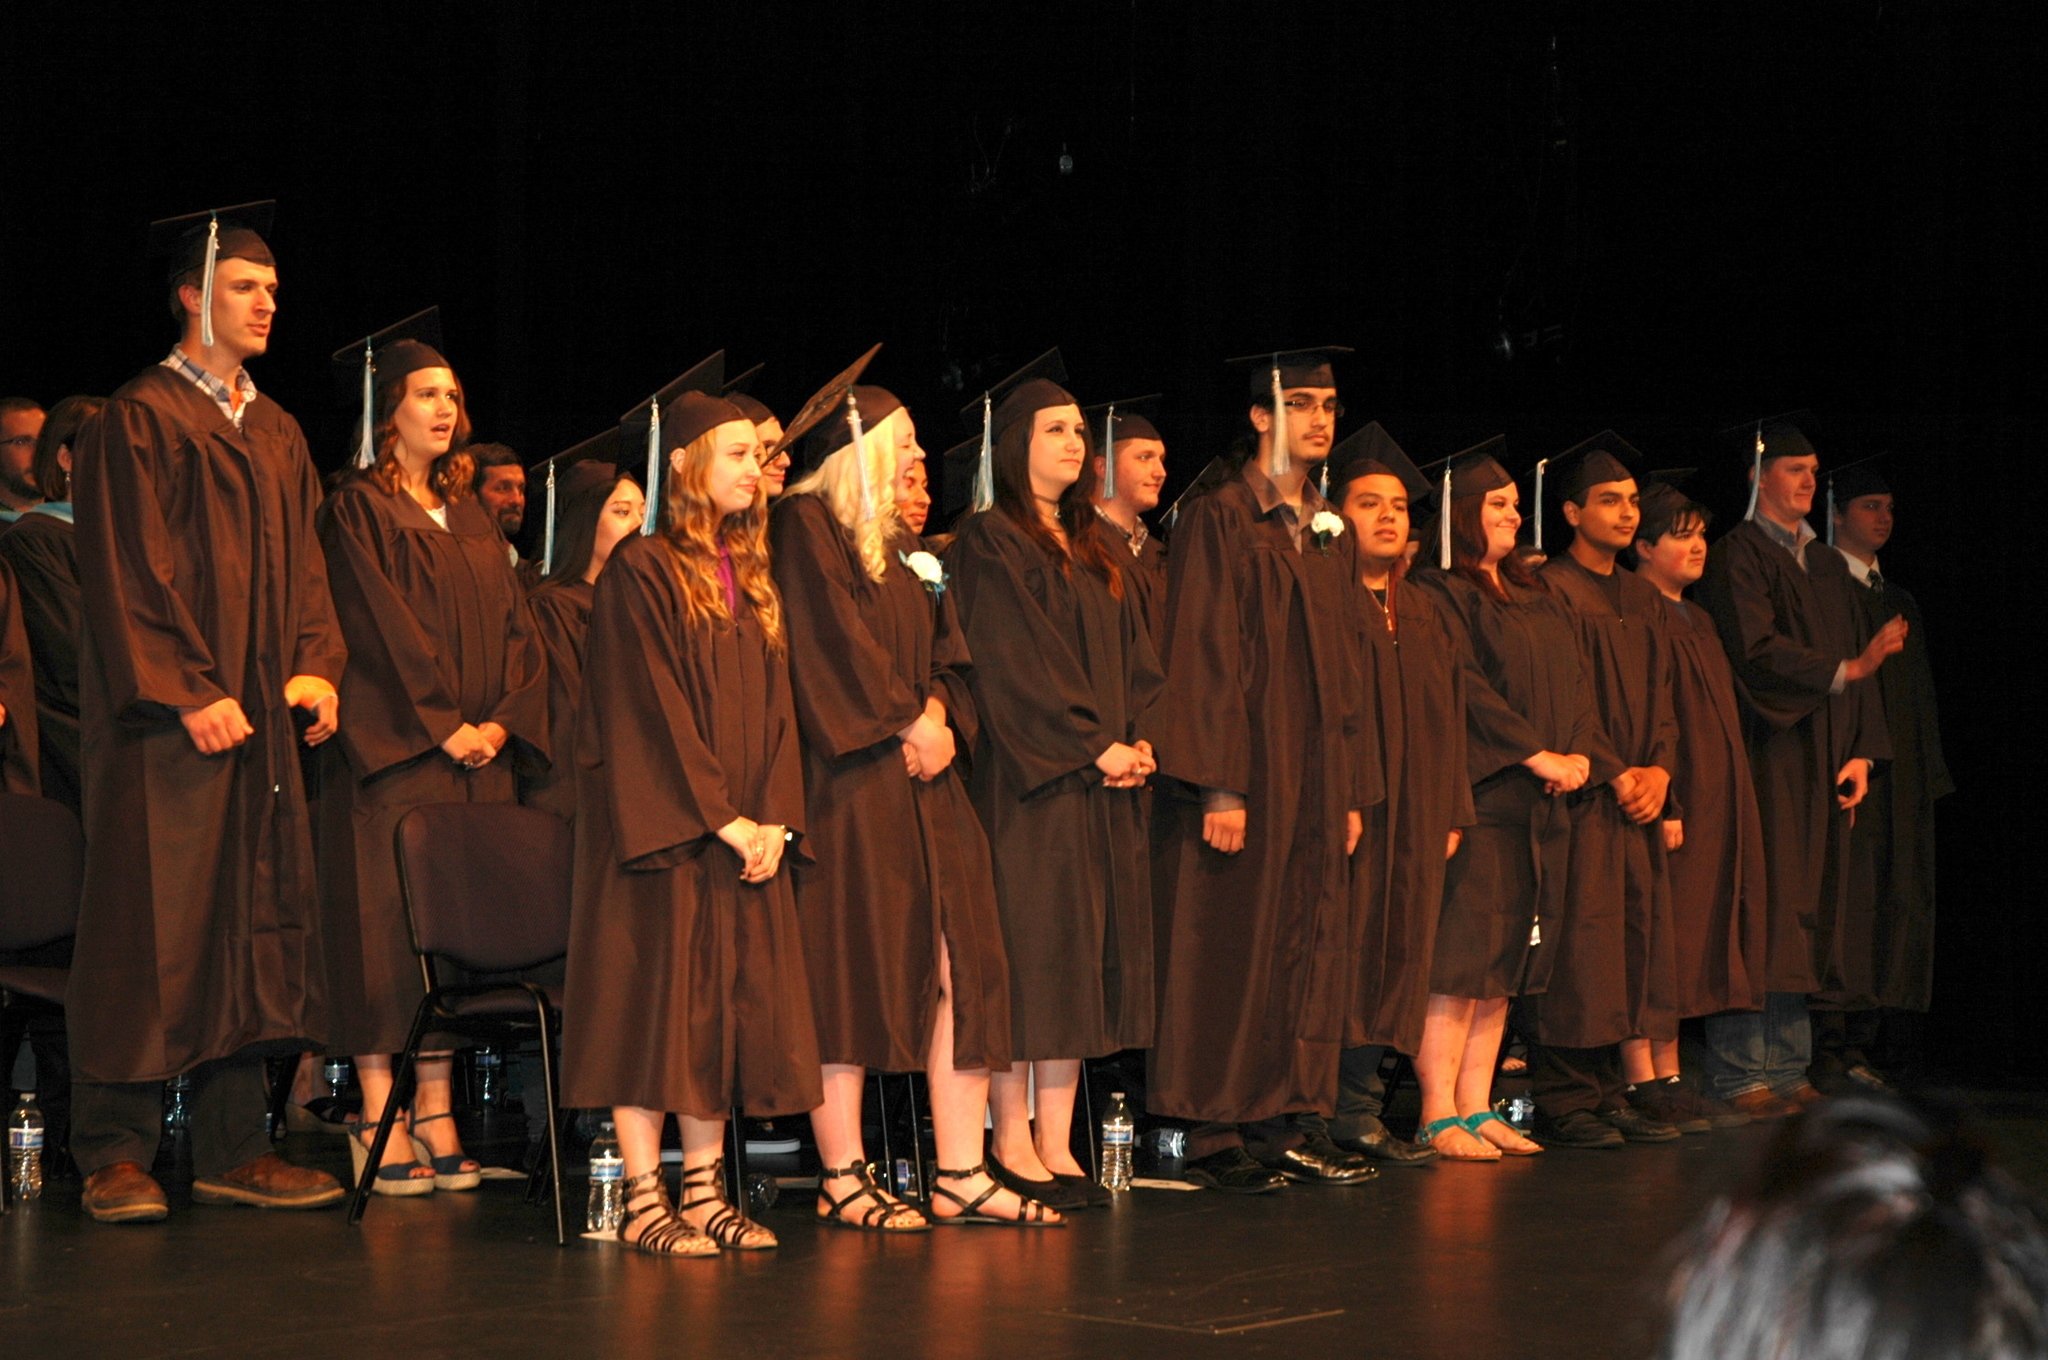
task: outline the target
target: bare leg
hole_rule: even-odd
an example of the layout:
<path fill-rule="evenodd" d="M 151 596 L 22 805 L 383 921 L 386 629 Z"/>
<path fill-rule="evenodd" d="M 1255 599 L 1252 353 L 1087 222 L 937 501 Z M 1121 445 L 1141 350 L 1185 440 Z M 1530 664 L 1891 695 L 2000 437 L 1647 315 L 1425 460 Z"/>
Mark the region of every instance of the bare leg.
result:
<path fill-rule="evenodd" d="M 1680 1045 L 1678 1039 L 1649 1041 L 1652 1068 L 1655 1079 L 1662 1079 L 1678 1076 L 1681 1070 L 1679 1057 Z"/>
<path fill-rule="evenodd" d="M 866 1163 L 861 1122 L 866 1069 L 856 1065 L 827 1063 L 822 1067 L 824 1100 L 810 1115 L 823 1170 L 840 1170 Z M 862 1186 L 856 1173 L 822 1177 L 818 1213 L 824 1217 L 829 1205 L 857 1192 Z M 922 1221 L 918 1211 L 877 1187 L 882 1203 L 902 1206 L 888 1219 L 907 1228 Z M 863 1197 L 846 1206 L 843 1215 L 856 1222 L 877 1206 L 873 1198 Z"/>
<path fill-rule="evenodd" d="M 745 1218 L 743 1211 L 725 1201 L 721 1176 L 712 1171 L 724 1151 L 726 1120 L 680 1115 L 683 1191 L 678 1209 L 678 1216 L 698 1229 L 713 1234 L 721 1246 L 749 1248 L 774 1246 L 778 1243 L 774 1233 L 762 1225 Z M 738 1222 L 723 1216 L 729 1211 L 740 1214 Z M 714 1220 L 723 1220 L 714 1228 Z"/>
<path fill-rule="evenodd" d="M 1040 1163 L 1053 1175 L 1086 1175 L 1072 1152 L 1073 1116 L 1084 1066 L 1080 1059 L 1042 1060 L 1033 1064 L 1036 1095 L 1035 1146 Z"/>
<path fill-rule="evenodd" d="M 1017 1062 L 1008 1072 L 991 1072 L 990 1095 L 994 1126 L 992 1140 L 994 1155 L 1009 1171 L 1026 1180 L 1050 1182 L 1051 1174 L 1040 1159 L 1031 1130 L 1029 1082 L 1031 1064 Z"/>
<path fill-rule="evenodd" d="M 464 1151 L 453 1118 L 434 1118 L 452 1112 L 452 1054 L 421 1055 L 416 1065 L 416 1086 L 411 1119 L 435 1159 L 461 1155 Z M 467 1172 L 480 1169 L 480 1164 L 465 1156 L 460 1170 Z"/>
<path fill-rule="evenodd" d="M 621 1153 L 625 1180 L 629 1182 L 637 1176 L 660 1171 L 660 1139 L 665 1116 L 664 1112 L 635 1107 L 612 1107 L 612 1118 Z M 649 1215 L 638 1219 L 622 1231 L 622 1240 L 635 1243 L 649 1229 L 661 1221 L 657 1216 Z M 657 1181 L 632 1194 L 623 1207 L 628 1210 L 654 1203 L 659 1194 Z"/>
<path fill-rule="evenodd" d="M 1421 1128 L 1444 1119 L 1459 1117 L 1457 1086 L 1477 1003 L 1472 999 L 1432 993 L 1428 999 L 1423 1036 L 1414 1061 L 1422 1099 Z M 1454 1156 L 1485 1157 L 1483 1140 L 1453 1125 L 1442 1130 L 1431 1144 Z"/>
<path fill-rule="evenodd" d="M 382 1116 L 394 1084 L 393 1060 L 389 1054 L 355 1055 L 354 1061 L 358 1085 L 362 1095 L 361 1122 L 358 1135 L 367 1147 L 373 1139 L 372 1131 Z M 410 1122 L 405 1112 L 396 1115 L 380 1166 L 418 1165 L 410 1140 Z M 431 1168 L 420 1166 L 413 1176 L 419 1179 L 432 1178 Z"/>
<path fill-rule="evenodd" d="M 981 1165 L 984 1115 L 988 1107 L 991 1075 L 987 1068 L 958 1069 L 955 1064 L 950 957 L 942 939 L 939 963 L 942 993 L 933 1030 L 926 1069 L 929 1084 L 937 1166 L 957 1170 Z M 1021 1199 L 1010 1190 L 1000 1188 L 978 1209 L 981 1213 L 1014 1220 L 1023 1212 Z M 970 1203 L 995 1184 L 985 1172 L 968 1178 L 948 1178 L 945 1189 Z M 960 1210 L 940 1196 L 932 1201 L 933 1216 L 954 1217 Z M 1059 1214 L 1046 1210 L 1047 1220 L 1058 1221 Z M 941 1204 L 955 1211 L 949 1215 Z"/>
<path fill-rule="evenodd" d="M 323 1063 L 320 1055 L 309 1052 L 301 1054 L 296 1065 L 290 1097 L 292 1103 L 304 1107 L 319 1096 L 328 1094 L 320 1080 Z"/>
<path fill-rule="evenodd" d="M 1459 1112 L 1466 1117 L 1491 1109 L 1493 1076 L 1505 1030 L 1511 999 L 1503 997 L 1476 1001 L 1472 1027 L 1461 1063 L 1456 1093 Z M 1507 1151 L 1528 1152 L 1539 1150 L 1539 1145 L 1518 1133 L 1503 1121 L 1490 1121 L 1483 1126 L 1482 1139 Z"/>
<path fill-rule="evenodd" d="M 1655 1080 L 1658 1074 L 1653 1058 L 1653 1047 L 1651 1041 L 1645 1038 L 1633 1038 L 1621 1041 L 1619 1045 L 1623 1079 L 1628 1083 L 1642 1085 Z M 1673 1057 L 1675 1061 L 1675 1043 Z"/>

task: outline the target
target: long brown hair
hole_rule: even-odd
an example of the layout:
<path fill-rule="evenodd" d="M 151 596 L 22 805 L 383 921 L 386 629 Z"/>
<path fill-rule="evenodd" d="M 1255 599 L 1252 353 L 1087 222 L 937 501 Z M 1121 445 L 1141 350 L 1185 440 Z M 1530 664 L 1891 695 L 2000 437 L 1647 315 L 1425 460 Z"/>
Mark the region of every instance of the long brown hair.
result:
<path fill-rule="evenodd" d="M 708 472 L 723 426 L 715 426 L 682 447 L 681 467 L 672 459 L 663 481 L 662 517 L 656 534 L 674 556 L 688 621 L 697 627 L 733 618 L 716 574 L 721 543 L 731 560 L 735 585 L 750 602 L 773 654 L 781 655 L 786 647 L 780 598 L 770 573 L 765 485 L 758 486 L 753 504 L 737 513 L 721 515 L 708 494 Z"/>
<path fill-rule="evenodd" d="M 1080 430 L 1084 450 L 1080 475 L 1059 497 L 1056 513 L 1067 540 L 1064 548 L 1042 519 L 1029 479 L 1029 452 L 1038 414 L 1036 410 L 997 431 L 992 450 L 993 509 L 1009 518 L 1066 573 L 1076 559 L 1105 580 L 1112 596 L 1120 600 L 1124 593 L 1121 568 L 1092 529 L 1098 482 L 1094 468 L 1092 436 L 1084 421 Z"/>
<path fill-rule="evenodd" d="M 373 431 L 374 460 L 366 475 L 387 494 L 396 495 L 401 487 L 403 471 L 397 455 L 398 438 L 394 416 L 412 373 L 407 371 L 378 381 L 375 392 L 377 418 Z M 457 379 L 457 417 L 449 452 L 437 457 L 429 469 L 428 482 L 447 501 L 464 499 L 472 488 L 476 473 L 475 459 L 466 451 L 472 432 L 465 390 Z"/>
<path fill-rule="evenodd" d="M 1486 536 L 1481 526 L 1481 514 L 1487 492 L 1468 495 L 1454 495 L 1451 500 L 1451 573 L 1473 582 L 1483 593 L 1506 604 L 1510 599 L 1504 588 L 1480 566 L 1487 548 Z M 1525 590 L 1546 593 L 1548 588 L 1540 574 L 1517 552 L 1511 551 L 1495 565 L 1501 580 Z M 1434 514 L 1421 531 L 1422 552 L 1429 553 L 1440 540 L 1440 521 Z"/>
<path fill-rule="evenodd" d="M 34 450 L 32 472 L 43 495 L 52 502 L 67 502 L 70 492 L 70 476 L 59 462 L 59 452 L 74 445 L 79 431 L 84 424 L 100 415 L 106 404 L 106 399 L 90 395 L 72 395 L 60 400 L 49 412 Z"/>

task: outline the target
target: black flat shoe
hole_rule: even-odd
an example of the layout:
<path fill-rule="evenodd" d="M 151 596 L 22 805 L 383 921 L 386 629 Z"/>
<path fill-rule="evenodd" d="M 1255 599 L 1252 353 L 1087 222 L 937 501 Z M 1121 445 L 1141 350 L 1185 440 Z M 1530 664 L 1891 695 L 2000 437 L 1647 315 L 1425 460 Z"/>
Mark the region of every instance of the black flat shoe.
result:
<path fill-rule="evenodd" d="M 1286 1177 L 1254 1161 L 1242 1147 L 1231 1146 L 1203 1157 L 1186 1161 L 1183 1167 L 1183 1179 L 1192 1184 L 1229 1193 L 1251 1195 L 1272 1193 L 1285 1187 Z"/>
<path fill-rule="evenodd" d="M 1423 1165 L 1440 1158 L 1437 1149 L 1396 1138 L 1381 1122 L 1374 1119 L 1368 1132 L 1357 1136 L 1331 1139 L 1335 1146 L 1344 1151 L 1377 1162 L 1409 1166 Z"/>
<path fill-rule="evenodd" d="M 1013 1172 L 998 1159 L 991 1146 L 985 1154 L 985 1170 L 998 1184 L 1023 1198 L 1033 1200 L 1064 1213 L 1086 1208 L 1090 1201 L 1085 1190 L 1065 1183 L 1059 1178 L 1043 1181 L 1026 1178 Z"/>
<path fill-rule="evenodd" d="M 1103 1207 L 1111 1203 L 1114 1197 L 1112 1193 L 1086 1174 L 1074 1175 L 1054 1173 L 1054 1181 L 1059 1185 L 1084 1196 L 1086 1205 L 1090 1207 Z"/>
<path fill-rule="evenodd" d="M 1529 1136 L 1542 1146 L 1572 1149 L 1617 1149 L 1624 1146 L 1626 1139 L 1620 1130 L 1591 1111 L 1574 1110 L 1554 1120 L 1540 1115 Z"/>
<path fill-rule="evenodd" d="M 1376 1178 L 1379 1172 L 1362 1157 L 1341 1150 L 1324 1135 L 1309 1135 L 1301 1145 L 1258 1159 L 1260 1164 L 1297 1183 L 1341 1186 L 1363 1184 Z"/>
<path fill-rule="evenodd" d="M 1682 1135 L 1678 1128 L 1650 1117 L 1626 1103 L 1617 1108 L 1600 1111 L 1596 1117 L 1619 1132 L 1625 1141 L 1643 1143 L 1665 1143 L 1678 1140 Z"/>

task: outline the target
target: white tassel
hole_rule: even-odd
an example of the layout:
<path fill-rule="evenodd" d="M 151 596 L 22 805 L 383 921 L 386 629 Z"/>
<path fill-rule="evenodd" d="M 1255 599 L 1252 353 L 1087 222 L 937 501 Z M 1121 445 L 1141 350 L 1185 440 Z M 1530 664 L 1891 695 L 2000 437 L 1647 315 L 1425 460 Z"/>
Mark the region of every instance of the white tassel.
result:
<path fill-rule="evenodd" d="M 868 453 L 864 445 L 864 431 L 856 399 L 850 387 L 847 393 L 847 420 L 852 436 L 852 450 L 861 483 L 862 504 L 862 523 L 871 523 L 876 517 L 876 506 Z"/>
<path fill-rule="evenodd" d="M 1451 526 L 1452 472 L 1447 463 L 1442 479 L 1439 515 L 1440 530 L 1439 537 L 1439 561 L 1440 569 L 1447 571 L 1451 568 L 1452 550 L 1452 537 Z"/>
<path fill-rule="evenodd" d="M 374 352 L 370 341 L 366 340 L 364 349 L 361 390 L 362 407 L 357 451 L 355 457 L 355 466 L 360 469 L 369 469 L 375 461 L 374 432 Z"/>
<path fill-rule="evenodd" d="M 1545 471 L 1549 459 L 1542 459 L 1535 465 L 1534 480 L 1534 528 L 1533 547 L 1538 553 L 1543 550 L 1544 498 Z"/>
<path fill-rule="evenodd" d="M 1744 516 L 1745 521 L 1755 519 L 1765 443 L 1759 422 L 1756 429 L 1751 482 L 1747 507 Z"/>
<path fill-rule="evenodd" d="M 1827 481 L 1825 510 L 1826 524 L 1826 542 L 1829 547 L 1835 546 L 1835 516 L 1836 506 L 1833 475 Z"/>
<path fill-rule="evenodd" d="M 215 342 L 211 313 L 214 290 L 214 272 L 218 258 L 219 236 L 218 217 L 210 218 L 203 270 L 201 313 L 201 341 L 204 348 L 210 349 Z"/>
<path fill-rule="evenodd" d="M 1272 424 L 1268 470 L 1269 476 L 1276 479 L 1286 476 L 1291 468 L 1288 446 L 1286 420 L 1287 413 L 1284 401 L 1281 369 L 1276 359 L 1272 371 Z"/>
<path fill-rule="evenodd" d="M 1114 447 L 1114 407 L 1112 403 L 1105 411 L 1101 452 L 1103 460 L 1104 473 L 1098 499 L 1105 503 L 1113 501 L 1116 495 L 1116 457 Z"/>
<path fill-rule="evenodd" d="M 551 459 L 548 464 L 546 488 L 546 504 L 543 552 L 541 574 L 545 578 L 552 570 L 556 533 L 557 509 L 556 462 Z"/>
<path fill-rule="evenodd" d="M 977 513 L 985 511 L 992 507 L 994 498 L 992 464 L 992 397 L 985 391 L 984 400 L 982 439 L 973 492 L 972 510 Z"/>
<path fill-rule="evenodd" d="M 658 399 L 650 399 L 649 429 L 647 439 L 647 455 L 646 488 L 647 508 L 641 532 L 643 537 L 654 534 L 659 513 L 659 482 L 661 450 L 660 411 Z"/>

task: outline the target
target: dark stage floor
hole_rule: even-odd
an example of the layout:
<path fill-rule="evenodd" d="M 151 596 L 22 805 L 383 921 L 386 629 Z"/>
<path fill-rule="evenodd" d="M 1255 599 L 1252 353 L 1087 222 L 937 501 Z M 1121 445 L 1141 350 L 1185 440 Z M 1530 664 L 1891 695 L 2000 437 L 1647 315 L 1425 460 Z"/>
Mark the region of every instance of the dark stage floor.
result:
<path fill-rule="evenodd" d="M 79 1213 L 75 1181 L 0 1222 L 0 1338 L 9 1357 L 208 1355 L 379 1357 L 711 1354 L 825 1356 L 1143 1355 L 1640 1356 L 1643 1303 L 1670 1237 L 1765 1141 L 1759 1126 L 1667 1145 L 1384 1172 L 1375 1184 L 1344 1190 L 1293 1189 L 1261 1200 L 1144 1188 L 1058 1232 L 954 1228 L 895 1240 L 814 1226 L 801 1191 L 766 1216 L 785 1243 L 778 1253 L 663 1262 L 583 1240 L 555 1249 L 546 1208 L 523 1203 L 521 1182 L 487 1182 L 479 1193 L 374 1203 L 361 1229 L 349 1229 L 339 1211 L 301 1215 L 191 1206 L 183 1185 L 173 1185 L 173 1218 L 157 1226 L 101 1228 Z M 2037 1192 L 2048 1191 L 2048 1098 L 1997 1096 L 1979 1102 L 2008 1167 Z M 296 1158 L 342 1169 L 342 1141 L 298 1135 L 288 1149 Z"/>

